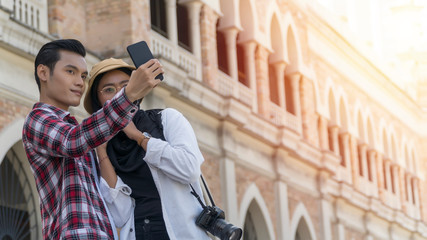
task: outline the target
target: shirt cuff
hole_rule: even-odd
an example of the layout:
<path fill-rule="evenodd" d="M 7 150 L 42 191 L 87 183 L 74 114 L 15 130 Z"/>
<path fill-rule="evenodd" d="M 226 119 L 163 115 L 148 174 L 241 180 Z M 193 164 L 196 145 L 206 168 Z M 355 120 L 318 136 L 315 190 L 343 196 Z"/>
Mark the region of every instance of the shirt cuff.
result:
<path fill-rule="evenodd" d="M 131 102 L 128 98 L 125 93 L 125 88 L 122 88 L 111 101 L 115 101 L 115 105 L 116 103 L 118 108 L 115 109 L 120 109 L 119 112 L 116 113 L 121 116 L 126 116 L 131 115 L 131 119 L 134 116 L 138 109 L 138 106 Z"/>
<path fill-rule="evenodd" d="M 101 193 L 103 196 L 105 201 L 111 204 L 112 203 L 117 199 L 119 194 L 123 194 L 129 196 L 132 192 L 131 188 L 123 182 L 121 178 L 117 176 L 117 180 L 115 188 L 110 188 L 108 184 L 105 179 L 101 177 L 100 184 L 100 189 Z"/>
<path fill-rule="evenodd" d="M 154 166 L 156 166 L 160 165 L 160 160 L 162 156 L 163 151 L 167 144 L 168 143 L 160 139 L 155 138 L 151 137 L 147 144 L 147 149 L 146 154 L 144 158 L 144 160 Z"/>

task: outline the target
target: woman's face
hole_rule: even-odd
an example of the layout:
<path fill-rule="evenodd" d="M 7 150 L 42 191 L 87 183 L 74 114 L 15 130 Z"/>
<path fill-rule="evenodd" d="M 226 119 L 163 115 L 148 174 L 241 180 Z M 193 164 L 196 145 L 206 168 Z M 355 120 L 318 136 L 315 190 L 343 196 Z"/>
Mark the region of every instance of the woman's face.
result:
<path fill-rule="evenodd" d="M 108 72 L 101 78 L 97 88 L 97 93 L 98 99 L 101 104 L 101 106 L 104 105 L 107 100 L 111 100 L 117 92 L 118 92 L 124 87 L 128 84 L 130 76 L 123 72 L 119 70 L 113 70 L 109 72 Z"/>

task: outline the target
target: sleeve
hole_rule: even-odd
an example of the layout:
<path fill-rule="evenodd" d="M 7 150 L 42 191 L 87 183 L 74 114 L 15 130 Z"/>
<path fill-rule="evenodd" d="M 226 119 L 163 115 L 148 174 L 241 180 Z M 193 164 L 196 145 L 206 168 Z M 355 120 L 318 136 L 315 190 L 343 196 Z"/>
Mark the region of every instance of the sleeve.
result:
<path fill-rule="evenodd" d="M 169 109 L 162 110 L 162 121 L 164 134 L 166 141 L 162 141 L 161 139 L 151 138 L 148 142 L 146 155 L 144 159 L 147 163 L 161 171 L 169 177 L 184 184 L 195 182 L 201 174 L 200 167 L 204 160 L 204 159 L 199 149 L 196 137 L 193 129 L 188 121 L 181 113 L 174 109 Z"/>
<path fill-rule="evenodd" d="M 54 113 L 46 109 L 41 108 L 33 110 L 30 114 L 25 126 L 26 139 L 34 150 L 42 154 L 57 157 L 61 157 L 65 156 L 72 157 L 77 157 L 98 146 L 111 138 L 131 121 L 138 107 L 133 105 L 126 97 L 123 90 L 111 100 L 107 102 L 104 107 L 81 122 L 81 124 L 75 125 L 66 122 Z"/>
<path fill-rule="evenodd" d="M 116 227 L 120 228 L 124 226 L 132 215 L 133 210 L 135 205 L 134 200 L 130 196 L 131 192 L 131 188 L 122 181 L 120 177 L 117 177 L 117 182 L 115 188 L 110 188 L 105 180 L 101 176 L 100 186 L 100 190 L 103 197 L 115 223 Z"/>

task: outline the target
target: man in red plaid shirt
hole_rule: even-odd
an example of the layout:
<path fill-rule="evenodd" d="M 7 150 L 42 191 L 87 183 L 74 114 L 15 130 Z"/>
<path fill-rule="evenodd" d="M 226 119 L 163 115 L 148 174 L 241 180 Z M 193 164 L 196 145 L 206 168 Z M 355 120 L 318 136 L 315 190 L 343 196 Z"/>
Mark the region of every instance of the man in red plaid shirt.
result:
<path fill-rule="evenodd" d="M 69 106 L 78 106 L 85 89 L 85 80 L 88 74 L 85 59 L 86 52 L 83 46 L 79 41 L 70 39 L 52 41 L 46 44 L 41 48 L 35 60 L 35 77 L 40 93 L 40 98 L 27 117 L 23 129 L 23 142 L 35 179 L 39 195 L 44 239 L 116 239 L 115 227 L 98 189 L 99 171 L 94 148 L 107 141 L 130 122 L 137 110 L 137 106 L 133 102 L 144 97 L 160 82 L 154 77 L 163 72 L 163 68 L 157 60 L 151 60 L 134 71 L 127 86 L 123 89 L 101 109 L 79 124 L 68 112 Z"/>

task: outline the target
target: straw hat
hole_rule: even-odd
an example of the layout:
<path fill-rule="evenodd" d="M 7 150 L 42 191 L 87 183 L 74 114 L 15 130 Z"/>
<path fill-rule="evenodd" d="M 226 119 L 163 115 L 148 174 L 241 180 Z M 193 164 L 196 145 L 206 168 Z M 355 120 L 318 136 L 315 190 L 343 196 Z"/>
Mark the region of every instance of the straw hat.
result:
<path fill-rule="evenodd" d="M 92 106 L 91 91 L 94 81 L 98 75 L 116 69 L 123 68 L 127 68 L 131 70 L 135 70 L 135 67 L 128 64 L 122 60 L 120 59 L 110 58 L 102 61 L 94 65 L 91 70 L 89 74 L 88 87 L 84 100 L 84 107 L 88 113 L 92 114 L 93 112 Z"/>

